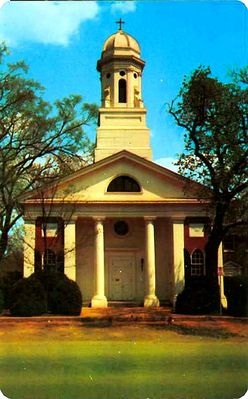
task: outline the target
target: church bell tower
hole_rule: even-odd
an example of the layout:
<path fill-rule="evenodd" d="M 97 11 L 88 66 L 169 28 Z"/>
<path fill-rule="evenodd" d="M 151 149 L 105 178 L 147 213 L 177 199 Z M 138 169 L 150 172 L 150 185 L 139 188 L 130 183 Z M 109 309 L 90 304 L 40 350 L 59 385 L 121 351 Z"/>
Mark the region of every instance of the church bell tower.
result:
<path fill-rule="evenodd" d="M 100 73 L 101 85 L 101 106 L 99 109 L 99 119 L 96 137 L 96 144 L 94 152 L 94 156 L 95 162 L 107 157 L 124 149 L 138 155 L 143 158 L 151 160 L 150 132 L 146 125 L 146 115 L 147 111 L 144 107 L 142 96 L 142 73 L 145 63 L 140 56 L 140 48 L 138 42 L 131 36 L 122 30 L 122 24 L 124 23 L 121 19 L 118 22 L 120 26 L 118 31 L 112 35 L 105 41 L 100 59 L 97 63 L 97 69 Z"/>

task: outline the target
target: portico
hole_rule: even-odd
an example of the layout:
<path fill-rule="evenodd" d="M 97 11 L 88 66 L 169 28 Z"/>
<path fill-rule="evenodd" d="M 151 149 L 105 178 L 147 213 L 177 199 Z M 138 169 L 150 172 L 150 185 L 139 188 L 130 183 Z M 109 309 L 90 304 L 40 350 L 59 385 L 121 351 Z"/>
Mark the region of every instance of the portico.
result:
<path fill-rule="evenodd" d="M 64 273 L 70 278 L 78 283 L 83 294 L 84 302 L 94 307 L 108 307 L 108 301 L 130 301 L 138 303 L 143 303 L 145 307 L 154 306 L 159 306 L 160 301 L 172 304 L 174 298 L 184 285 L 184 262 L 178 257 L 181 252 L 183 257 L 184 241 L 182 236 L 179 243 L 175 229 L 183 229 L 183 223 L 168 217 L 154 216 L 130 216 L 131 212 L 116 210 L 109 215 L 107 211 L 105 216 L 97 216 L 86 217 L 74 215 L 71 221 L 64 221 Z M 25 257 L 25 273 L 26 277 L 34 272 L 35 268 L 34 250 L 32 259 Z M 35 220 L 33 220 L 34 233 L 30 238 L 30 248 L 37 239 L 37 232 L 35 237 Z M 173 231 L 176 236 L 174 240 L 170 239 Z"/>

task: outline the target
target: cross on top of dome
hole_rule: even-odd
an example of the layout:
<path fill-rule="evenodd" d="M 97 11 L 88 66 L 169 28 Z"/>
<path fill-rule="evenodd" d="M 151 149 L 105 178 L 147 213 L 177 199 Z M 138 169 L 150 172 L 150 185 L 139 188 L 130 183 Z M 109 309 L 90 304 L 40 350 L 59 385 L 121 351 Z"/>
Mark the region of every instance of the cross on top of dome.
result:
<path fill-rule="evenodd" d="M 119 24 L 119 30 L 122 30 L 122 24 L 126 23 L 120 18 L 119 21 L 116 21 L 116 24 Z"/>

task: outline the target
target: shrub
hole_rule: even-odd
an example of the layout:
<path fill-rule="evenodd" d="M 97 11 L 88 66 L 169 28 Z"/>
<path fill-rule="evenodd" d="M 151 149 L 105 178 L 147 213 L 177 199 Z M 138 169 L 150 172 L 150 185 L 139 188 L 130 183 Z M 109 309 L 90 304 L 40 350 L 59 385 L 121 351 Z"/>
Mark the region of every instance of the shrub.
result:
<path fill-rule="evenodd" d="M 63 279 L 60 279 L 50 292 L 50 302 L 49 304 L 51 312 L 55 314 L 68 315 L 78 315 L 81 313 L 82 303 L 82 297 L 81 292 L 76 282 L 73 281 L 67 278 Z"/>
<path fill-rule="evenodd" d="M 67 279 L 67 276 L 62 273 L 53 271 L 48 271 L 44 270 L 46 271 L 41 271 L 33 273 L 31 276 L 39 280 L 43 286 L 46 291 L 51 291 L 56 283 L 62 279 Z"/>
<path fill-rule="evenodd" d="M 46 312 L 47 307 L 46 304 L 46 294 L 44 288 L 40 282 L 40 281 L 33 277 L 25 278 L 18 281 L 14 286 L 11 292 L 10 303 L 10 311 L 12 315 L 17 316 L 38 316 Z"/>
<path fill-rule="evenodd" d="M 0 290 L 2 291 L 4 302 L 3 307 L 4 305 L 4 308 L 8 309 L 10 305 L 10 294 L 13 287 L 16 282 L 22 278 L 22 274 L 21 273 L 17 271 L 12 271 L 14 272 L 9 272 L 5 274 L 0 277 Z"/>
<path fill-rule="evenodd" d="M 207 314 L 212 313 L 215 309 L 215 302 L 210 290 L 207 286 L 191 286 L 185 288 L 182 292 L 178 294 L 175 307 L 175 312 L 183 314 L 196 314 L 194 315 Z"/>
<path fill-rule="evenodd" d="M 47 303 L 47 310 L 53 312 L 52 309 L 51 301 L 50 297 L 53 290 L 61 280 L 68 280 L 67 276 L 62 273 L 53 271 L 40 271 L 35 273 L 30 277 L 33 277 L 40 281 L 45 290 Z"/>
<path fill-rule="evenodd" d="M 234 276 L 232 277 L 224 277 L 224 292 L 227 298 L 228 307 L 227 311 L 229 315 L 236 316 L 248 316 L 248 276 Z"/>
<path fill-rule="evenodd" d="M 2 292 L 0 289 L 0 315 L 3 311 L 4 307 L 4 297 Z"/>

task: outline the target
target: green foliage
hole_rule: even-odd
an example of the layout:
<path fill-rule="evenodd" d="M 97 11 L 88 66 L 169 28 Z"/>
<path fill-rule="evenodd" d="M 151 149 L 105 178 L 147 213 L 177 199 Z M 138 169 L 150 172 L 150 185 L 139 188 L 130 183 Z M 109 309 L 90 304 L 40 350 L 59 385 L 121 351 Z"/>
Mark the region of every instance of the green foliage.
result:
<path fill-rule="evenodd" d="M 233 316 L 248 316 L 248 276 L 239 276 L 229 277 L 225 276 L 224 279 L 224 286 L 225 294 L 227 298 L 228 308 L 228 313 Z"/>
<path fill-rule="evenodd" d="M 247 183 L 248 166 L 246 161 L 248 153 L 247 145 L 248 139 L 247 135 L 248 111 L 248 88 L 237 81 L 230 83 L 222 83 L 216 78 L 211 77 L 211 72 L 210 68 L 201 67 L 193 72 L 189 79 L 185 78 L 177 100 L 173 102 L 169 111 L 174 117 L 179 126 L 184 127 L 186 152 L 179 157 L 180 172 L 187 176 L 195 179 L 212 189 L 212 195 L 216 197 L 226 192 L 233 197 L 244 190 L 242 184 Z"/>
<path fill-rule="evenodd" d="M 235 226 L 248 223 L 247 201 L 248 189 L 248 107 L 247 68 L 237 72 L 231 83 L 224 83 L 211 76 L 211 68 L 198 67 L 189 78 L 185 78 L 178 96 L 169 107 L 169 111 L 178 125 L 184 129 L 185 141 L 185 153 L 181 154 L 178 162 L 179 172 L 185 176 L 193 179 L 202 184 L 197 186 L 189 184 L 187 186 L 192 196 L 207 200 L 208 204 L 208 214 L 210 219 L 208 240 L 205 247 L 206 278 L 214 290 L 217 298 L 218 286 L 217 268 L 218 264 L 218 248 L 226 233 Z M 193 187 L 197 188 L 193 192 Z"/>
<path fill-rule="evenodd" d="M 68 315 L 80 315 L 82 306 L 82 296 L 79 288 L 77 284 L 73 281 L 69 279 L 60 279 L 57 283 L 52 290 L 50 294 L 50 306 L 51 312 L 55 314 Z"/>
<path fill-rule="evenodd" d="M 46 312 L 46 294 L 44 288 L 40 282 L 36 279 L 32 277 L 33 278 L 24 278 L 18 281 L 14 286 L 11 292 L 10 299 L 10 309 L 11 315 L 24 317 L 27 316 L 37 316 L 41 315 Z"/>
<path fill-rule="evenodd" d="M 1 115 L 0 132 L 0 162 L 1 166 L 0 173 L 0 262 L 5 253 L 8 243 L 9 232 L 22 215 L 23 210 L 20 204 L 20 196 L 30 189 L 41 187 L 44 183 L 49 182 L 73 169 L 84 165 L 89 159 L 92 149 L 92 145 L 85 133 L 84 127 L 96 122 L 97 110 L 97 105 L 83 104 L 80 95 L 71 95 L 66 98 L 57 101 L 52 105 L 43 100 L 44 88 L 37 82 L 27 77 L 28 67 L 24 62 L 17 62 L 13 64 L 8 64 L 5 59 L 9 52 L 3 44 L 0 48 L 0 111 Z"/>

